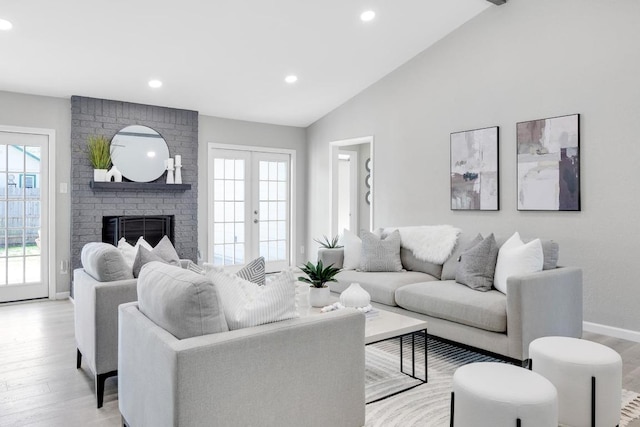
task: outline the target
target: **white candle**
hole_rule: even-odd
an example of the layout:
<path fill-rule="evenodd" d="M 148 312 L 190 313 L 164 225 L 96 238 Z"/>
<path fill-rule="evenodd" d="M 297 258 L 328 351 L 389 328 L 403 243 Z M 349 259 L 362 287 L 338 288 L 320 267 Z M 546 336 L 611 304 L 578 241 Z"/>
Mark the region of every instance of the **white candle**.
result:
<path fill-rule="evenodd" d="M 181 167 L 181 155 L 176 155 L 175 158 L 175 166 L 177 167 Z"/>

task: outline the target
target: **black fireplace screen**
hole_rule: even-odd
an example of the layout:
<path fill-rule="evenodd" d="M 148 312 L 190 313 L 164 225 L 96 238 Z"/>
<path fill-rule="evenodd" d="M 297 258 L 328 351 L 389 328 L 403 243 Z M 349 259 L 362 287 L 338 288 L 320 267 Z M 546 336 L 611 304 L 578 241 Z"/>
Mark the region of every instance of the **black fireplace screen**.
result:
<path fill-rule="evenodd" d="M 134 246 L 141 235 L 150 245 L 155 246 L 166 234 L 174 245 L 174 215 L 163 215 L 161 216 L 103 216 L 102 241 L 117 246 L 119 240 L 123 237 Z"/>

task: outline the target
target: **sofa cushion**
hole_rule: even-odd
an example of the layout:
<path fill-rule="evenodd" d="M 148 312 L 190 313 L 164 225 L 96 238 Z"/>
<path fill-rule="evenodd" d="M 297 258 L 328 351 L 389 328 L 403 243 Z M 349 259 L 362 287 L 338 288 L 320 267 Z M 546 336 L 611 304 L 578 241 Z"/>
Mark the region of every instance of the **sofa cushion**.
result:
<path fill-rule="evenodd" d="M 411 271 L 397 272 L 364 272 L 348 270 L 344 270 L 336 275 L 337 282 L 328 283 L 331 291 L 340 293 L 347 289 L 351 283 L 359 283 L 370 295 L 372 301 L 392 306 L 396 306 L 395 294 L 397 289 L 408 284 L 437 280 L 436 278 L 424 273 Z"/>
<path fill-rule="evenodd" d="M 228 327 L 220 302 L 218 293 L 214 285 L 207 277 L 185 269 L 160 262 L 151 262 L 142 267 L 137 285 L 139 310 L 155 323 L 179 339 L 228 331 Z"/>
<path fill-rule="evenodd" d="M 553 240 L 545 239 L 540 239 L 542 247 L 543 255 L 544 259 L 543 264 L 543 270 L 547 270 L 556 268 L 559 256 L 559 244 Z M 496 238 L 499 248 L 512 236 L 506 237 L 503 236 Z M 522 240 L 525 244 L 530 242 L 534 240 L 533 238 L 522 238 Z"/>
<path fill-rule="evenodd" d="M 85 272 L 99 282 L 107 282 L 121 280 L 132 279 L 133 275 L 131 270 L 127 264 L 124 257 L 119 249 L 110 244 L 101 242 L 91 242 L 85 244 L 81 252 L 81 262 Z"/>
<path fill-rule="evenodd" d="M 416 257 L 411 250 L 401 247 L 400 251 L 400 255 L 402 266 L 407 270 L 421 272 L 426 273 L 440 280 L 441 276 L 443 267 L 441 264 L 437 264 L 430 262 L 421 260 Z"/>
<path fill-rule="evenodd" d="M 359 268 L 362 248 L 362 240 L 356 234 L 345 228 L 342 239 L 342 243 L 344 248 L 344 253 L 343 268 L 347 270 L 355 270 Z"/>
<path fill-rule="evenodd" d="M 498 252 L 498 248 L 493 233 L 487 237 L 482 239 L 462 253 L 458 266 L 456 274 L 456 282 L 463 284 L 475 290 L 485 292 L 491 290 L 493 283 Z"/>
<path fill-rule="evenodd" d="M 507 328 L 506 296 L 498 291 L 478 292 L 454 281 L 432 281 L 404 286 L 396 290 L 396 301 L 399 306 L 408 310 L 438 318 L 494 332 L 505 333 Z"/>
<path fill-rule="evenodd" d="M 396 230 L 385 238 L 381 238 L 371 232 L 365 231 L 362 232 L 362 249 L 360 261 L 360 270 L 367 272 L 393 272 L 402 271 L 403 267 L 400 258 L 400 233 Z"/>
<path fill-rule="evenodd" d="M 512 276 L 542 271 L 543 265 L 543 252 L 540 240 L 536 239 L 526 244 L 522 242 L 518 232 L 517 232 L 503 244 L 499 251 L 495 274 L 494 285 L 496 289 L 506 294 L 507 292 L 507 279 Z"/>

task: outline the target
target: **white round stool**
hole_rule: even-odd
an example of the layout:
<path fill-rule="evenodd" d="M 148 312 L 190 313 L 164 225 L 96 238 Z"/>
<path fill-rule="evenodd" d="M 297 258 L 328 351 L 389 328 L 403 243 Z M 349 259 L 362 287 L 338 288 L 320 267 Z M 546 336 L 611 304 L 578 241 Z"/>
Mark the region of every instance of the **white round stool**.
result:
<path fill-rule="evenodd" d="M 622 370 L 622 361 L 620 355 L 609 347 L 590 341 L 567 337 L 545 337 L 534 340 L 529 346 L 530 368 L 551 381 L 558 390 L 559 418 L 560 424 L 575 427 L 613 427 L 619 425 L 621 408 Z"/>
<path fill-rule="evenodd" d="M 451 398 L 451 427 L 558 427 L 557 394 L 555 387 L 545 378 L 526 369 L 503 363 L 484 362 L 466 365 L 457 369 L 453 377 L 453 390 Z"/>

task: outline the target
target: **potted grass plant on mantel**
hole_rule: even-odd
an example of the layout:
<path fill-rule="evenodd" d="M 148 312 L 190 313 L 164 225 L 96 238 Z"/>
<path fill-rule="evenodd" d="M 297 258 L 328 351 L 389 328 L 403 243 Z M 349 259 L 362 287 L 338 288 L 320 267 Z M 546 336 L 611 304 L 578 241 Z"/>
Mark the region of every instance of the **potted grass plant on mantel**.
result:
<path fill-rule="evenodd" d="M 110 147 L 110 142 L 105 136 L 100 135 L 96 136 L 88 136 L 88 154 L 90 162 L 94 170 L 94 182 L 105 182 L 108 169 L 111 164 Z"/>
<path fill-rule="evenodd" d="M 312 307 L 323 307 L 329 304 L 330 298 L 330 288 L 325 284 L 329 282 L 337 282 L 335 276 L 341 269 L 333 267 L 333 264 L 325 267 L 321 260 L 315 265 L 310 262 L 300 267 L 300 268 L 307 277 L 303 276 L 298 277 L 299 281 L 310 284 L 309 302 Z"/>

